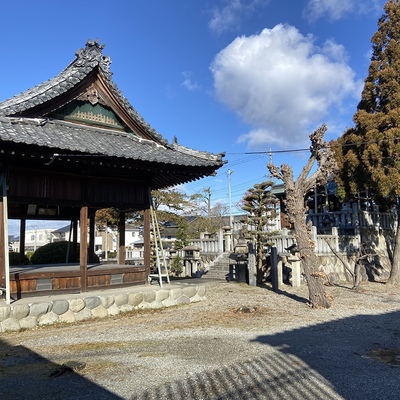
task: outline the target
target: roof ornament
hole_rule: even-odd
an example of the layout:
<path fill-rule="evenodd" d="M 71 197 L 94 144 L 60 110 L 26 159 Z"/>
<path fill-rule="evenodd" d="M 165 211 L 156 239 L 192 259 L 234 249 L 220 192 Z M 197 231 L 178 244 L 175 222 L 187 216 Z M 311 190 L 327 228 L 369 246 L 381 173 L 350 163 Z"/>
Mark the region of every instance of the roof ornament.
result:
<path fill-rule="evenodd" d="M 88 38 L 85 48 L 79 49 L 76 53 L 77 58 L 74 63 L 76 66 L 81 67 L 87 65 L 94 67 L 98 65 L 105 74 L 107 78 L 111 79 L 112 73 L 110 69 L 111 60 L 109 56 L 103 56 L 102 51 L 106 44 L 99 44 L 98 39 L 92 40 Z"/>

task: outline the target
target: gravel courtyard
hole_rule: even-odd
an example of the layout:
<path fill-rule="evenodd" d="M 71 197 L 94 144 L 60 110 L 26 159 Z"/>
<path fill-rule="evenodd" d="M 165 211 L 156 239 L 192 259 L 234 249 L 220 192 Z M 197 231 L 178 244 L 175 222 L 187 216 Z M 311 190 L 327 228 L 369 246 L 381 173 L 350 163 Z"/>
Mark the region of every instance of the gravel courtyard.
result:
<path fill-rule="evenodd" d="M 0 397 L 16 399 L 139 399 L 143 400 L 236 399 L 399 399 L 400 385 L 400 290 L 377 283 L 363 284 L 360 292 L 351 291 L 350 286 L 327 287 L 328 293 L 334 297 L 333 306 L 327 310 L 312 310 L 307 305 L 307 287 L 293 288 L 287 286 L 279 295 L 268 288 L 250 287 L 244 284 L 210 281 L 205 279 L 200 282 L 206 285 L 207 301 L 159 310 L 135 312 L 116 317 L 70 325 L 51 326 L 24 332 L 0 334 Z"/>

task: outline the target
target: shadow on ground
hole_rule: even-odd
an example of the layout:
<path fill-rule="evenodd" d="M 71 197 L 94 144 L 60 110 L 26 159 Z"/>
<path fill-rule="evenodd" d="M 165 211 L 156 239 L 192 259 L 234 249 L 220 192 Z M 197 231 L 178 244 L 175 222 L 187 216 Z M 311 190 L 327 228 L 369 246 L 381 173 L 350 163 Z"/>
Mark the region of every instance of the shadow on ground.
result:
<path fill-rule="evenodd" d="M 258 336 L 251 343 L 260 344 L 260 356 L 246 359 L 246 353 L 242 356 L 243 361 L 192 375 L 186 378 L 154 387 L 131 398 L 139 400 L 164 399 L 178 400 L 201 399 L 347 399 L 355 400 L 398 399 L 400 387 L 400 340 L 399 311 L 382 315 L 362 315 L 269 335 Z M 232 352 L 236 345 L 232 342 Z"/>
<path fill-rule="evenodd" d="M 72 368 L 64 365 L 59 365 L 50 361 L 34 352 L 22 346 L 13 347 L 9 345 L 4 341 L 0 341 L 0 398 L 11 399 L 50 400 L 90 399 L 103 400 L 120 400 L 121 398 L 101 387 L 83 377 Z"/>

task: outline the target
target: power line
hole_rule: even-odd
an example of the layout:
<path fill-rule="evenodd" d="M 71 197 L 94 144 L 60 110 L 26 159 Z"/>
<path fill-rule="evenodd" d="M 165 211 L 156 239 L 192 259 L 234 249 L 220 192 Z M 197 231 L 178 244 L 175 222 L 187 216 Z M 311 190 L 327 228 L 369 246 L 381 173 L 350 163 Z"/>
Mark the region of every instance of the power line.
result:
<path fill-rule="evenodd" d="M 297 152 L 310 151 L 311 147 L 307 148 L 292 149 L 280 150 L 270 150 L 249 152 L 227 153 L 227 155 L 231 154 L 236 155 L 244 154 L 245 155 L 253 155 L 261 154 L 266 155 L 284 153 L 290 153 Z M 391 138 L 384 138 L 372 140 L 367 140 L 357 143 L 356 142 L 350 143 L 345 143 L 340 146 L 342 147 L 359 146 L 393 140 L 394 141 L 399 140 L 400 142 L 400 137 L 395 137 Z M 328 143 L 324 148 L 333 148 Z"/>
<path fill-rule="evenodd" d="M 297 149 L 279 150 L 260 151 L 256 152 L 246 152 L 242 154 L 266 154 L 264 155 L 283 153 L 301 152 L 304 151 L 310 151 L 310 148 L 305 148 L 303 149 Z M 238 154 L 240 154 L 239 152 Z"/>
<path fill-rule="evenodd" d="M 234 166 L 250 162 L 257 161 L 257 158 L 262 159 L 263 157 L 270 156 L 275 154 L 296 153 L 310 151 L 311 147 L 305 148 L 279 150 L 269 150 L 249 152 L 236 152 L 226 153 L 227 158 L 231 155 L 244 155 L 247 157 L 243 157 L 228 163 L 222 168 L 216 176 L 204 178 L 201 182 L 197 182 L 192 186 L 189 182 L 190 190 L 194 190 L 197 188 L 207 186 L 208 179 L 213 179 L 214 183 L 216 178 L 220 178 L 227 173 L 227 170 Z M 249 181 L 238 184 L 231 187 L 231 191 L 232 195 L 247 189 L 255 182 L 259 182 L 266 176 L 263 176 L 257 180 L 256 178 Z M 400 140 L 400 138 L 397 137 L 393 138 L 384 138 L 376 140 L 370 140 L 357 143 L 346 143 L 341 145 L 341 147 L 346 147 L 367 145 L 369 144 L 392 140 Z M 213 195 L 218 195 L 228 191 L 224 186 L 224 188 L 213 191 Z M 324 148 L 333 148 L 328 143 Z M 211 185 L 211 187 L 215 186 L 215 183 Z"/>

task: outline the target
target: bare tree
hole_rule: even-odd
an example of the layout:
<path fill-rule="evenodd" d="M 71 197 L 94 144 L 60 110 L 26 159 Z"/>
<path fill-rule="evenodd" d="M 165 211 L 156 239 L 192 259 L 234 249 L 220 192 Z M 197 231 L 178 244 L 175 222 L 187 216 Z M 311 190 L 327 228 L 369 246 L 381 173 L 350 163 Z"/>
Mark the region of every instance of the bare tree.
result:
<path fill-rule="evenodd" d="M 292 168 L 288 165 L 284 164 L 279 168 L 271 163 L 267 166 L 272 176 L 283 181 L 286 195 L 286 206 L 289 220 L 293 223 L 296 239 L 305 276 L 309 291 L 309 298 L 310 306 L 314 308 L 329 308 L 331 304 L 331 298 L 327 295 L 324 284 L 324 280 L 325 274 L 318 270 L 318 258 L 314 251 L 315 245 L 314 241 L 312 240 L 310 227 L 306 225 L 306 210 L 305 197 L 307 193 L 319 185 L 325 184 L 327 176 L 336 171 L 336 163 L 331 150 L 324 139 L 324 136 L 327 128 L 324 124 L 310 135 L 311 146 L 310 149 L 311 154 L 308 161 L 302 170 L 297 180 L 294 180 Z M 316 170 L 311 175 L 311 171 L 316 162 L 317 163 Z"/>

